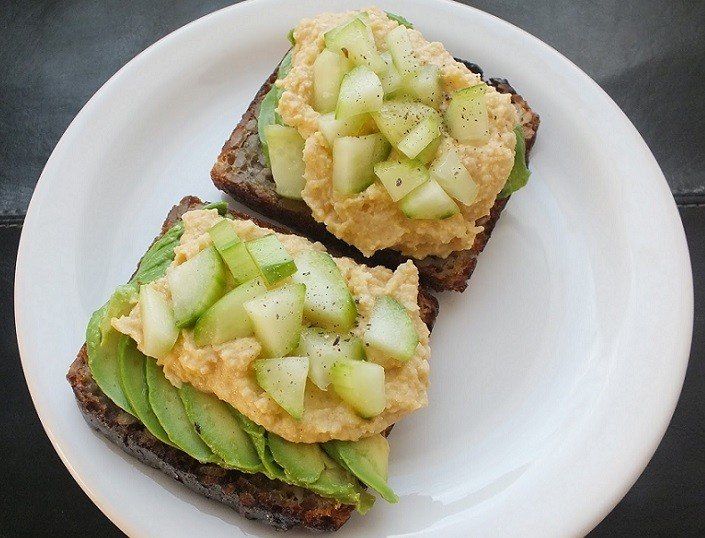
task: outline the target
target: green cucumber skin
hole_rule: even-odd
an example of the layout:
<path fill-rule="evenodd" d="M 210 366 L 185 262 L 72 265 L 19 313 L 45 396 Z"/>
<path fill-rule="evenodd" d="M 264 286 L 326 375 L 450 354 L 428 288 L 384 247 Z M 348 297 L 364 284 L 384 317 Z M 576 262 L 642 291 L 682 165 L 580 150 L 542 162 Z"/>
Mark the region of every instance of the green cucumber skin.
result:
<path fill-rule="evenodd" d="M 419 342 L 418 334 L 406 309 L 396 300 L 388 296 L 381 296 L 376 301 L 368 324 L 368 328 L 363 339 L 370 348 L 375 349 L 387 356 L 403 362 L 408 361 L 414 354 Z"/>
<path fill-rule="evenodd" d="M 122 334 L 118 347 L 118 359 L 120 374 L 121 386 L 126 397 L 130 403 L 138 418 L 152 435 L 161 441 L 169 445 L 174 446 L 153 411 L 149 402 L 148 393 L 148 387 L 146 379 L 146 365 L 147 357 L 138 350 L 135 342 L 128 336 Z"/>
<path fill-rule="evenodd" d="M 293 276 L 294 281 L 306 286 L 306 292 L 304 304 L 304 316 L 309 320 L 325 328 L 342 332 L 347 332 L 354 326 L 357 316 L 357 307 L 339 268 L 333 259 L 328 253 L 316 252 L 311 251 L 300 254 L 295 260 L 299 269 Z"/>

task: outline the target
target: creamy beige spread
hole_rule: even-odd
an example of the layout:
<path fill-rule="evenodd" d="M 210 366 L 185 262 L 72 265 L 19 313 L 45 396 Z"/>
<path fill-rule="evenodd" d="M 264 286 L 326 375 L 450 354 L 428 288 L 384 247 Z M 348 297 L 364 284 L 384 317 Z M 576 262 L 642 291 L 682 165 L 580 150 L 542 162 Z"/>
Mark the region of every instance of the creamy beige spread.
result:
<path fill-rule="evenodd" d="M 268 396 L 257 384 L 250 364 L 261 354 L 261 346 L 254 337 L 240 338 L 220 345 L 199 347 L 195 344 L 192 331 L 183 329 L 171 353 L 159 361 L 167 378 L 177 387 L 186 381 L 200 390 L 214 394 L 269 431 L 294 442 L 321 442 L 333 439 L 354 440 L 381 432 L 404 415 L 426 405 L 430 354 L 428 329 L 420 318 L 418 302 L 418 271 L 410 261 L 392 271 L 385 268 L 360 265 L 347 258 L 334 258 L 358 306 L 358 325 L 352 332 L 361 337 L 376 297 L 386 295 L 393 297 L 408 310 L 419 336 L 419 344 L 413 357 L 405 364 L 385 364 L 386 409 L 371 420 L 361 418 L 331 390 L 322 391 L 309 381 L 306 388 L 305 410 L 301 420 L 296 420 Z M 216 210 L 193 210 L 183 216 L 184 232 L 176 249 L 172 268 L 191 258 L 212 243 L 207 230 L 222 219 Z M 140 307 L 138 303 L 127 316 L 112 319 L 112 327 L 134 339 L 140 349 L 143 339 Z M 294 235 L 276 234 L 292 257 L 305 250 L 326 250 L 322 245 Z M 250 240 L 273 232 L 250 221 L 234 220 L 236 232 L 244 240 Z M 170 300 L 166 276 L 154 282 L 155 287 Z M 376 358 L 368 355 L 369 361 Z"/>
<path fill-rule="evenodd" d="M 471 248 L 476 236 L 484 228 L 476 225 L 477 220 L 488 214 L 511 171 L 515 149 L 515 136 L 513 129 L 518 121 L 516 111 L 509 96 L 489 87 L 486 96 L 490 134 L 488 142 L 479 146 L 458 144 L 462 161 L 479 187 L 478 197 L 469 207 L 459 203 L 462 212 L 443 221 L 407 219 L 378 181 L 358 195 L 344 195 L 337 193 L 332 187 L 332 156 L 318 127 L 319 113 L 313 109 L 313 63 L 324 47 L 324 33 L 353 17 L 357 12 L 323 14 L 311 19 L 303 19 L 294 31 L 295 42 L 292 69 L 284 79 L 277 82 L 284 90 L 278 106 L 279 113 L 286 124 L 297 129 L 304 138 L 305 185 L 302 196 L 317 221 L 324 223 L 329 231 L 339 238 L 355 246 L 368 256 L 381 249 L 392 248 L 412 257 L 421 258 L 431 255 L 445 257 L 454 251 Z M 423 65 L 433 64 L 439 67 L 445 94 L 480 83 L 482 79 L 456 60 L 439 42 L 428 42 L 417 30 L 407 29 L 416 56 Z M 364 9 L 368 14 L 377 47 L 382 53 L 387 50 L 385 36 L 399 25 L 378 8 Z"/>

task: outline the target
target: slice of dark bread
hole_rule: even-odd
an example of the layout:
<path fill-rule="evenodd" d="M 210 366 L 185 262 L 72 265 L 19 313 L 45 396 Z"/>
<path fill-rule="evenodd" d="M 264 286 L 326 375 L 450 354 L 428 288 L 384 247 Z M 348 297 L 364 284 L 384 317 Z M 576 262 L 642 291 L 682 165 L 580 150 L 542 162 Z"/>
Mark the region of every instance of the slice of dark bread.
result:
<path fill-rule="evenodd" d="M 276 192 L 271 170 L 267 167 L 260 146 L 257 129 L 257 117 L 262 100 L 276 79 L 276 69 L 256 94 L 242 118 L 223 147 L 211 171 L 211 177 L 216 187 L 230 195 L 236 200 L 266 216 L 293 228 L 364 263 L 394 267 L 408 259 L 397 251 L 386 249 L 378 252 L 370 258 L 366 258 L 355 248 L 343 242 L 327 231 L 325 225 L 314 220 L 308 206 L 302 201 L 287 199 L 279 196 Z M 420 260 L 412 259 L 418 268 L 423 282 L 435 290 L 463 291 L 477 263 L 477 257 L 484 248 L 508 198 L 498 199 L 488 215 L 477 222 L 485 228 L 476 238 L 472 249 L 454 252 L 446 258 L 430 256 Z M 505 79 L 490 78 L 487 82 L 503 93 L 511 94 L 513 102 L 519 113 L 526 141 L 526 157 L 534 143 L 539 123 L 539 117 Z M 464 62 L 474 73 L 483 74 L 475 64 Z"/>
<path fill-rule="evenodd" d="M 354 507 L 318 495 L 308 490 L 269 479 L 263 474 L 250 474 L 222 468 L 214 464 L 202 464 L 181 451 L 158 440 L 135 418 L 118 407 L 102 392 L 92 377 L 88 364 L 85 344 L 69 369 L 67 378 L 73 389 L 79 408 L 89 425 L 100 432 L 127 452 L 149 466 L 156 468 L 200 494 L 228 505 L 247 518 L 259 520 L 280 529 L 288 529 L 296 526 L 319 531 L 333 531 L 339 529 L 350 517 Z M 162 227 L 162 233 L 169 229 L 185 212 L 202 207 L 203 203 L 196 197 L 186 197 L 170 211 Z M 438 302 L 425 290 L 420 288 L 418 300 L 423 320 L 431 330 L 438 311 Z M 293 233 L 289 230 L 252 219 L 259 225 L 287 233 Z M 249 219 L 247 215 L 231 212 L 236 218 Z"/>

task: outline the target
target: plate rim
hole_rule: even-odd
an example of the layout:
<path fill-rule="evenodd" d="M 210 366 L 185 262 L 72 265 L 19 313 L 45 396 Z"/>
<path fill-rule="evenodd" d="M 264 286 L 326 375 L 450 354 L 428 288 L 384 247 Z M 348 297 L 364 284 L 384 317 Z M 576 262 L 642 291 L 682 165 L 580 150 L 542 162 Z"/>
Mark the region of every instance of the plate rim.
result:
<path fill-rule="evenodd" d="M 70 123 L 52 151 L 35 186 L 27 211 L 18 249 L 15 273 L 14 306 L 17 341 L 23 372 L 34 406 L 43 428 L 59 457 L 74 479 L 91 500 L 115 525 L 127 533 L 130 526 L 108 500 L 99 496 L 74 466 L 64 451 L 59 436 L 45 420 L 35 393 L 37 389 L 27 372 L 28 355 L 24 343 L 30 336 L 30 328 L 25 326 L 22 314 L 26 308 L 22 298 L 26 286 L 23 275 L 25 265 L 31 263 L 24 254 L 31 239 L 28 232 L 41 209 L 35 201 L 38 193 L 48 180 L 44 175 L 55 156 L 76 128 L 77 123 L 102 95 L 123 73 L 131 64 L 150 55 L 153 51 L 171 40 L 177 39 L 195 26 L 222 15 L 226 12 L 244 10 L 258 4 L 266 5 L 269 0 L 246 0 L 240 3 L 221 8 L 196 19 L 167 34 L 136 55 L 107 80 L 89 99 Z M 643 444 L 642 457 L 630 466 L 629 477 L 618 490 L 613 491 L 591 519 L 592 523 L 581 531 L 588 531 L 598 524 L 618 503 L 631 488 L 653 456 L 662 439 L 671 420 L 681 393 L 689 358 L 689 351 L 692 340 L 694 305 L 692 269 L 686 238 L 675 200 L 671 197 L 670 210 L 680 228 L 680 248 L 685 247 L 680 261 L 683 279 L 681 283 L 686 294 L 680 313 L 684 328 L 678 340 L 686 350 L 684 357 L 680 357 L 680 373 L 675 367 L 669 370 L 674 390 L 669 394 L 661 416 L 654 434 L 649 443 Z M 420 3 L 444 4 L 452 9 L 468 9 L 474 11 L 477 15 L 491 19 L 492 23 L 518 32 L 549 54 L 557 57 L 565 67 L 581 79 L 581 84 L 589 84 L 613 105 L 613 112 L 617 113 L 643 148 L 663 183 L 668 186 L 660 166 L 635 126 L 622 110 L 596 82 L 569 59 L 545 42 L 511 23 L 477 8 L 447 0 L 419 0 Z"/>

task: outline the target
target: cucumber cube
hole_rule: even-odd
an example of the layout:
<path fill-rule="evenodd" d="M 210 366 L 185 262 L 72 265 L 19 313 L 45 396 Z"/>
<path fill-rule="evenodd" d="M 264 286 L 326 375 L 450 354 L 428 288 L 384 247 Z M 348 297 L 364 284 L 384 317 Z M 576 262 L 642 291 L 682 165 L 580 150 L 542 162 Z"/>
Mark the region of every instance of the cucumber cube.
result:
<path fill-rule="evenodd" d="M 433 178 L 415 189 L 408 194 L 400 201 L 399 206 L 405 216 L 411 219 L 423 219 L 440 220 L 452 217 L 460 211 L 457 205 L 453 200 L 440 186 Z"/>
<path fill-rule="evenodd" d="M 385 70 L 378 74 L 384 91 L 385 97 L 388 97 L 394 94 L 402 87 L 404 80 L 393 62 L 391 55 L 388 52 L 381 55 L 387 66 Z"/>
<path fill-rule="evenodd" d="M 220 254 L 221 253 L 228 248 L 242 241 L 235 231 L 234 224 L 231 219 L 223 219 L 208 230 L 210 236 L 213 244 Z"/>
<path fill-rule="evenodd" d="M 399 143 L 397 148 L 409 158 L 414 159 L 418 155 L 441 134 L 441 117 L 437 114 L 431 114 L 414 127 Z"/>
<path fill-rule="evenodd" d="M 428 164 L 435 159 L 440 145 L 443 137 L 438 137 L 422 150 L 422 152 L 417 155 L 416 160 L 424 164 Z"/>
<path fill-rule="evenodd" d="M 377 416 L 384 410 L 386 405 L 385 386 L 385 373 L 383 367 L 375 363 L 356 360 L 340 360 L 335 362 L 330 371 L 330 378 L 334 391 L 363 418 L 371 418 Z"/>
<path fill-rule="evenodd" d="M 244 303 L 244 307 L 251 320 L 255 335 L 263 347 L 266 354 L 271 357 L 282 357 L 290 353 L 298 346 L 301 328 L 306 290 L 303 284 L 291 283 L 267 292 L 260 296 Z"/>
<path fill-rule="evenodd" d="M 358 66 L 365 66 L 376 72 L 382 72 L 386 66 L 377 49 L 370 29 L 360 17 L 355 17 L 354 19 L 325 33 L 324 40 L 326 48 L 337 53 L 345 53 L 348 59 Z"/>
<path fill-rule="evenodd" d="M 246 242 L 248 250 L 259 270 L 264 277 L 269 286 L 293 274 L 296 270 L 296 266 L 293 260 L 275 234 L 271 234 Z"/>
<path fill-rule="evenodd" d="M 233 244 L 220 252 L 221 256 L 228 267 L 233 277 L 234 282 L 236 286 L 248 281 L 260 275 L 259 270 L 244 242 Z"/>
<path fill-rule="evenodd" d="M 393 201 L 397 201 L 401 199 L 410 192 L 429 179 L 429 174 L 428 170 L 424 165 L 417 161 L 406 159 L 402 157 L 396 160 L 390 160 L 381 162 L 374 166 L 374 171 L 388 192 Z"/>
<path fill-rule="evenodd" d="M 250 319 L 244 308 L 244 303 L 266 293 L 267 289 L 262 278 L 256 278 L 235 288 L 222 297 L 199 318 L 194 328 L 194 338 L 197 346 L 213 345 L 252 335 L 253 331 Z"/>
<path fill-rule="evenodd" d="M 333 169 L 332 178 L 334 189 L 342 194 L 353 194 L 363 191 L 374 181 L 374 167 L 376 163 L 384 159 L 388 155 L 390 147 L 388 143 L 380 133 L 357 137 L 338 137 L 333 144 Z"/>
<path fill-rule="evenodd" d="M 306 382 L 309 366 L 309 359 L 305 357 L 287 357 L 283 358 L 257 360 L 253 364 L 256 379 L 261 388 L 278 404 L 292 416 L 297 419 L 301 419 L 304 409 L 304 399 Z"/>
<path fill-rule="evenodd" d="M 236 286 L 241 284 L 259 275 L 259 271 L 256 265 L 252 259 L 245 245 L 236 233 L 233 221 L 227 219 L 223 219 L 212 227 L 208 232 L 215 247 L 223 259 L 230 270 Z"/>
<path fill-rule="evenodd" d="M 181 328 L 190 325 L 225 293 L 226 285 L 226 268 L 221 257 L 214 247 L 208 247 L 194 257 L 171 269 L 167 274 L 167 280 L 171 292 L 175 319 L 177 327 Z"/>
<path fill-rule="evenodd" d="M 364 340 L 368 347 L 398 361 L 407 362 L 414 354 L 419 341 L 418 334 L 406 309 L 396 300 L 388 296 L 381 296 L 376 300 L 368 326 L 364 336 Z"/>
<path fill-rule="evenodd" d="M 440 105 L 443 99 L 443 91 L 438 67 L 434 65 L 423 66 L 419 71 L 408 76 L 405 80 L 405 85 L 414 96 L 422 102 L 432 107 L 437 109 Z"/>
<path fill-rule="evenodd" d="M 164 295 L 154 288 L 152 283 L 141 286 L 139 294 L 139 303 L 141 311 L 143 338 L 143 351 L 145 355 L 160 359 L 169 353 L 177 340 L 179 333 L 172 309 Z"/>
<path fill-rule="evenodd" d="M 377 112 L 373 113 L 372 116 L 380 131 L 392 145 L 397 146 L 402 139 L 408 134 L 424 119 L 429 116 L 438 114 L 434 109 L 424 104 L 398 100 L 392 100 L 384 103 Z"/>
<path fill-rule="evenodd" d="M 380 79 L 371 69 L 365 66 L 358 66 L 344 76 L 341 85 L 335 113 L 336 119 L 344 119 L 361 114 L 378 110 L 382 106 L 384 93 Z"/>
<path fill-rule="evenodd" d="M 304 140 L 295 128 L 272 124 L 266 126 L 264 130 L 268 146 L 268 152 L 270 160 L 270 166 L 278 194 L 286 198 L 301 200 L 301 192 L 305 184 L 304 174 L 305 168 L 303 157 Z"/>
<path fill-rule="evenodd" d="M 376 125 L 369 114 L 362 114 L 344 119 L 336 120 L 333 112 L 321 115 L 318 119 L 318 126 L 325 139 L 328 146 L 332 148 L 336 139 L 345 136 L 359 136 L 371 132 L 370 125 L 376 130 Z"/>
<path fill-rule="evenodd" d="M 444 141 L 437 158 L 434 161 L 430 168 L 431 175 L 448 194 L 465 205 L 469 205 L 473 203 L 477 196 L 479 191 L 479 187 L 472 179 L 469 172 L 461 160 L 456 147 L 452 140 L 448 139 Z"/>
<path fill-rule="evenodd" d="M 313 67 L 313 78 L 314 108 L 321 113 L 326 113 L 335 110 L 342 80 L 344 75 L 350 70 L 352 66 L 349 60 L 341 53 L 337 53 L 325 48 L 318 56 L 314 62 Z"/>
<path fill-rule="evenodd" d="M 484 84 L 478 84 L 455 92 L 445 113 L 445 120 L 451 134 L 455 139 L 463 143 L 485 144 L 489 137 L 489 127 L 485 93 L 488 87 Z"/>
<path fill-rule="evenodd" d="M 365 360 L 364 346 L 361 340 L 355 336 L 350 334 L 342 335 L 315 328 L 303 328 L 301 334 L 300 343 L 297 351 L 297 355 L 308 356 L 310 365 L 308 375 L 312 382 L 321 390 L 327 390 L 330 383 L 330 371 L 334 363 L 340 360 Z"/>
<path fill-rule="evenodd" d="M 305 285 L 306 289 L 304 308 L 304 315 L 307 320 L 316 325 L 340 332 L 347 332 L 354 326 L 357 315 L 357 310 L 354 300 L 345 280 L 333 258 L 327 252 L 309 251 L 304 251 L 296 257 L 297 272 L 292 277 L 295 282 Z"/>
<path fill-rule="evenodd" d="M 388 49 L 397 68 L 403 76 L 407 76 L 417 72 L 420 68 L 420 64 L 413 53 L 413 47 L 409 38 L 409 32 L 404 26 L 398 26 L 389 33 L 386 38 Z"/>

